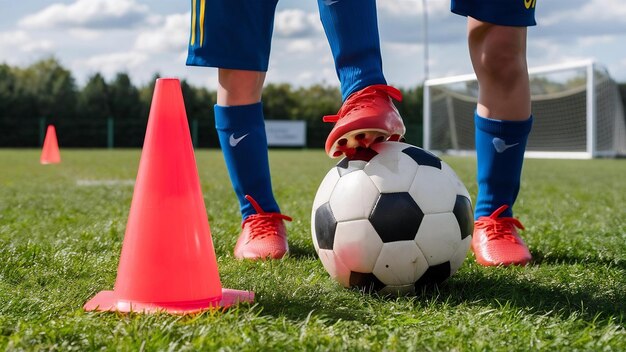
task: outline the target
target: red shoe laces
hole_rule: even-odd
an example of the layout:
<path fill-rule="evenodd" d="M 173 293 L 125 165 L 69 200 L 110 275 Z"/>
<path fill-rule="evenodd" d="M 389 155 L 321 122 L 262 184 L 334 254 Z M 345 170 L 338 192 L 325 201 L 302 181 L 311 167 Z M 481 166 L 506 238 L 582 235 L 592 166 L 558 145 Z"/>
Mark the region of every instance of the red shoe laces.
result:
<path fill-rule="evenodd" d="M 291 217 L 278 213 L 266 213 L 254 199 L 250 196 L 246 194 L 245 199 L 249 201 L 257 213 L 249 216 L 242 225 L 242 228 L 246 223 L 251 222 L 250 231 L 250 239 L 257 238 L 263 238 L 272 235 L 278 235 L 278 224 L 283 220 L 292 221 Z"/>
<path fill-rule="evenodd" d="M 402 101 L 402 93 L 394 87 L 386 85 L 372 85 L 352 94 L 346 101 L 344 105 L 340 109 L 336 115 L 327 115 L 323 117 L 323 121 L 334 123 L 343 117 L 349 112 L 355 110 L 372 106 L 377 97 L 385 96 L 386 97 L 390 97 L 398 101 Z"/>
<path fill-rule="evenodd" d="M 479 218 L 475 223 L 475 228 L 480 229 L 485 229 L 487 234 L 488 240 L 501 239 L 508 240 L 515 243 L 519 243 L 519 238 L 515 233 L 515 228 L 524 229 L 524 227 L 518 219 L 510 217 L 497 217 L 508 208 L 508 205 L 503 205 L 494 211 L 490 216 L 486 217 L 484 216 Z"/>

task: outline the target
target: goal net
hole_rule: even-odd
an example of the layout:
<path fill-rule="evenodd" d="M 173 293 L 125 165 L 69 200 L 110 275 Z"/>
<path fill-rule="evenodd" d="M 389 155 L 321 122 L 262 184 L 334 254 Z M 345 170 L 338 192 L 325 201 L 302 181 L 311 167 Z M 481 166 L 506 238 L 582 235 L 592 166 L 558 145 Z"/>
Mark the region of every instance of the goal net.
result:
<path fill-rule="evenodd" d="M 591 61 L 541 67 L 529 70 L 531 90 L 532 108 L 534 117 L 533 130 L 528 138 L 526 157 L 561 158 L 579 158 L 614 157 L 626 155 L 626 122 L 618 88 L 605 68 Z M 478 95 L 478 84 L 475 75 L 458 76 L 427 80 L 424 85 L 424 148 L 436 152 L 461 155 L 475 153 L 473 117 Z"/>

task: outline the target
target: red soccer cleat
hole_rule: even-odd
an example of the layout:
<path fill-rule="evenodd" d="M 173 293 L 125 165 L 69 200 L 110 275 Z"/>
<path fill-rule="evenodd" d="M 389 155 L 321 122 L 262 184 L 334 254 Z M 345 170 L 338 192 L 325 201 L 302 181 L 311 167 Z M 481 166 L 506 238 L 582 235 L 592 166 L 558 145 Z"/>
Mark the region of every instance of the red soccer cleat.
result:
<path fill-rule="evenodd" d="M 382 84 L 369 86 L 350 95 L 336 115 L 328 115 L 323 117 L 323 121 L 336 123 L 326 140 L 325 149 L 327 154 L 332 158 L 336 158 L 345 155 L 350 158 L 356 152 L 357 148 L 366 148 L 375 143 L 387 140 L 397 141 L 402 138 L 406 130 L 401 117 L 393 103 L 392 99 L 402 101 L 402 94 L 397 88 Z"/>
<path fill-rule="evenodd" d="M 250 196 L 246 194 L 245 198 L 252 204 L 257 213 L 249 216 L 242 224 L 242 231 L 237 242 L 234 250 L 234 254 L 237 259 L 281 259 L 288 251 L 287 234 L 283 220 L 292 221 L 291 217 L 278 213 L 265 213 L 254 199 Z"/>
<path fill-rule="evenodd" d="M 532 258 L 530 253 L 526 245 L 519 235 L 516 228 L 525 229 L 518 219 L 510 217 L 498 217 L 502 212 L 508 208 L 508 205 L 503 205 L 487 217 L 480 217 L 475 223 L 471 246 L 478 263 L 484 266 L 513 265 L 526 265 Z"/>

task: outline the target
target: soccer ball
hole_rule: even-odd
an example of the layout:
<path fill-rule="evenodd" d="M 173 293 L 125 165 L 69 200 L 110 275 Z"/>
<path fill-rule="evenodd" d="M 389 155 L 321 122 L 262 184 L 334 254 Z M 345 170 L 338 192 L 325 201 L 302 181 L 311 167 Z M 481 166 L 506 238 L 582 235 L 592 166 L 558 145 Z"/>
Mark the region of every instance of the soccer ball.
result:
<path fill-rule="evenodd" d="M 362 151 L 351 159 L 345 158 L 329 171 L 319 186 L 313 203 L 311 224 L 314 247 L 326 271 L 344 287 L 356 287 L 371 292 L 394 295 L 414 294 L 425 286 L 442 282 L 457 271 L 467 255 L 473 230 L 473 212 L 469 193 L 450 166 L 431 153 L 415 146 L 399 142 L 382 142 Z"/>

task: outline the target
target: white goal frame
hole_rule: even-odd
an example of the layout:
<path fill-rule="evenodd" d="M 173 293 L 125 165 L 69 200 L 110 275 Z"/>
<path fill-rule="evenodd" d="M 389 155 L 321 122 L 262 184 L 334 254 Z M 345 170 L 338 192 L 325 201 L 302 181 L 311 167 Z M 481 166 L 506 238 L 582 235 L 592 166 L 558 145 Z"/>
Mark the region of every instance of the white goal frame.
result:
<path fill-rule="evenodd" d="M 615 157 L 623 155 L 623 141 L 619 141 L 622 147 L 615 150 L 597 150 L 597 120 L 596 87 L 597 80 L 595 73 L 597 69 L 604 69 L 592 60 L 584 60 L 575 62 L 532 68 L 528 70 L 529 75 L 551 73 L 549 74 L 575 69 L 585 69 L 586 90 L 586 124 L 585 128 L 586 142 L 585 151 L 526 151 L 525 157 L 534 158 L 580 159 L 589 159 L 599 157 Z M 473 81 L 477 79 L 475 74 L 468 74 L 425 80 L 423 90 L 423 142 L 424 148 L 440 154 L 461 155 L 475 155 L 475 150 L 462 150 L 453 147 L 458 145 L 455 141 L 457 134 L 453 118 L 448 117 L 451 130 L 450 135 L 453 148 L 446 150 L 433 149 L 431 137 L 433 118 L 431 110 L 431 90 L 433 86 Z M 616 132 L 623 140 L 624 128 L 620 125 L 620 131 Z M 620 103 L 619 109 L 623 118 L 624 113 Z"/>

